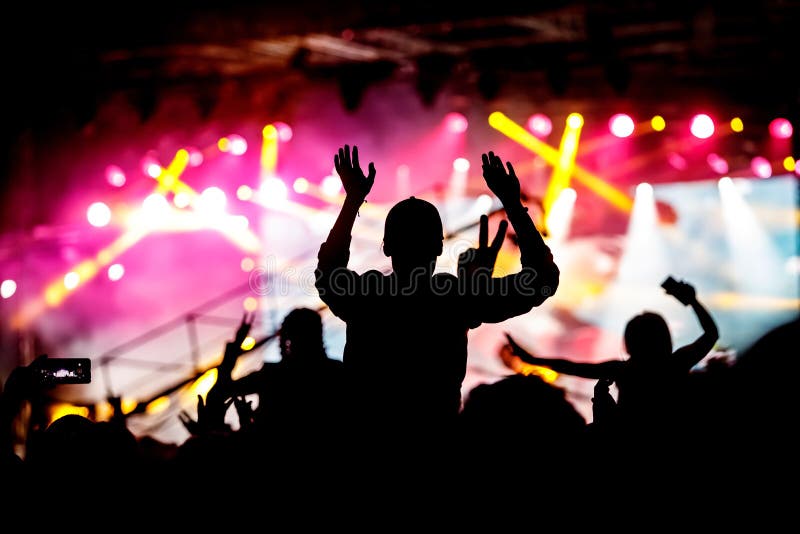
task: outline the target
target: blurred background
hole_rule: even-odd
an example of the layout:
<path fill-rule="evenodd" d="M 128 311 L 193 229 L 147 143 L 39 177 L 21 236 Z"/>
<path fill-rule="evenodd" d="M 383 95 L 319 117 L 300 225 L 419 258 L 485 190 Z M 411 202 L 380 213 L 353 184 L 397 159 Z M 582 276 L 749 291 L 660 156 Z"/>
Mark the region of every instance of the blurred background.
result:
<path fill-rule="evenodd" d="M 57 388 L 51 417 L 75 412 L 100 420 L 110 415 L 109 398 L 120 397 L 132 431 L 177 444 L 188 436 L 175 415 L 211 388 L 221 355 L 245 311 L 258 312 L 247 352 L 235 373 L 242 374 L 280 357 L 272 337 L 288 311 L 300 305 L 322 310 L 329 355 L 340 359 L 344 342 L 343 324 L 324 309 L 312 284 L 316 253 L 338 213 L 343 191 L 333 168 L 333 153 L 345 143 L 359 146 L 362 165 L 375 161 L 377 182 L 355 226 L 350 267 L 358 271 L 390 267 L 380 248 L 385 214 L 394 203 L 413 194 L 437 205 L 449 236 L 438 269 L 452 272 L 459 252 L 476 243 L 479 215 L 489 212 L 495 228 L 503 213 L 481 178 L 480 155 L 491 150 L 515 165 L 530 212 L 546 235 L 562 273 L 558 294 L 523 317 L 471 330 L 469 368 L 463 391 L 514 372 L 538 372 L 567 390 L 569 398 L 589 421 L 592 383 L 499 358 L 505 331 L 535 354 L 591 361 L 625 357 L 620 338 L 628 319 L 646 309 L 666 316 L 676 345 L 692 341 L 701 331 L 690 311 L 663 293 L 660 283 L 668 274 L 691 282 L 721 327 L 716 357 L 734 358 L 768 330 L 798 315 L 798 173 L 800 86 L 796 39 L 800 2 L 616 2 L 610 7 L 582 1 L 474 4 L 413 2 L 152 2 L 84 6 L 31 3 L 12 6 L 2 20 L 2 213 L 0 217 L 0 378 L 39 355 L 93 358 L 93 383 Z M 510 234 L 498 259 L 497 272 L 517 270 L 519 253 Z"/>

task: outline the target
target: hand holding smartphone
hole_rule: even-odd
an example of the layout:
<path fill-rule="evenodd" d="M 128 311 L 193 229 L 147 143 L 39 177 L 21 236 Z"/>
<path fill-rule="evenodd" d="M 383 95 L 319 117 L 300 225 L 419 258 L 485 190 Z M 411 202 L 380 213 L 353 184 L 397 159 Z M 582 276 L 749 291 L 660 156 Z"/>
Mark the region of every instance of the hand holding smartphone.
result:
<path fill-rule="evenodd" d="M 668 276 L 661 285 L 667 294 L 671 295 L 683 304 L 688 306 L 695 298 L 695 291 L 693 286 L 685 282 L 676 280 L 672 276 Z"/>
<path fill-rule="evenodd" d="M 91 382 L 91 359 L 87 358 L 53 358 L 47 357 L 36 361 L 32 367 L 35 377 L 39 384 L 47 386 L 53 386 L 63 384 L 87 384 Z"/>

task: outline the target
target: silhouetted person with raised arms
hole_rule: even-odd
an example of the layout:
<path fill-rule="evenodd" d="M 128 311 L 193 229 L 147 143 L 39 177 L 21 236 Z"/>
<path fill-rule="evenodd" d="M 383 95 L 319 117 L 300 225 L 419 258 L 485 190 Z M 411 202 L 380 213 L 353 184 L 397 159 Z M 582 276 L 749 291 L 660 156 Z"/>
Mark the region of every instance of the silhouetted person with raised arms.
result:
<path fill-rule="evenodd" d="M 640 424 L 645 423 L 657 425 L 666 417 L 680 416 L 679 396 L 685 386 L 690 370 L 708 354 L 718 339 L 718 331 L 714 320 L 696 297 L 695 289 L 687 282 L 677 282 L 669 293 L 685 305 L 692 307 L 704 332 L 692 343 L 673 351 L 670 331 L 663 317 L 653 312 L 644 312 L 632 318 L 625 327 L 624 342 L 630 359 L 588 363 L 534 356 L 523 349 L 507 334 L 511 351 L 529 364 L 549 367 L 557 372 L 591 379 L 614 380 L 618 389 L 618 406 L 626 422 Z"/>
<path fill-rule="evenodd" d="M 510 163 L 507 171 L 500 159 L 491 152 L 482 156 L 484 179 L 503 205 L 520 242 L 522 270 L 518 273 L 494 279 L 490 277 L 508 225 L 504 220 L 493 243 L 488 245 L 488 218 L 481 217 L 480 246 L 461 254 L 458 277 L 444 273 L 433 274 L 437 257 L 443 252 L 443 226 L 437 209 L 430 203 L 411 196 L 392 207 L 385 220 L 383 251 L 392 261 L 391 275 L 372 270 L 359 274 L 347 268 L 352 228 L 358 211 L 373 186 L 376 170 L 370 162 L 368 176 L 362 171 L 357 147 L 343 146 L 333 160 L 346 192 L 344 204 L 326 242 L 320 247 L 316 284 L 323 302 L 348 325 L 343 359 L 353 408 L 361 425 L 410 431 L 435 428 L 442 430 L 455 420 L 461 405 L 461 387 L 467 367 L 467 331 L 484 322 L 498 322 L 527 312 L 554 294 L 560 275 L 549 250 L 521 202 L 519 182 Z"/>

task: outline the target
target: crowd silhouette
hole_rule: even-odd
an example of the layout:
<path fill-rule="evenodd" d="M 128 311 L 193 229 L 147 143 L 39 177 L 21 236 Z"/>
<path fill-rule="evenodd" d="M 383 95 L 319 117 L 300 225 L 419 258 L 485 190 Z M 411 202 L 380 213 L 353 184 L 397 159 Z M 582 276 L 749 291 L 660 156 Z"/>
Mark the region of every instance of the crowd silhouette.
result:
<path fill-rule="evenodd" d="M 132 435 L 119 412 L 109 423 L 71 414 L 46 425 L 39 414 L 48 389 L 34 378 L 37 361 L 10 373 L 0 397 L 0 471 L 6 484 L 45 483 L 56 471 L 61 476 L 115 485 L 121 480 L 164 480 L 174 477 L 228 476 L 261 484 L 294 484 L 301 480 L 347 499 L 358 499 L 351 490 L 341 496 L 341 481 L 360 487 L 361 495 L 403 481 L 429 493 L 452 492 L 471 483 L 524 484 L 530 497 L 554 491 L 553 481 L 612 478 L 616 489 L 646 492 L 674 480 L 691 481 L 731 494 L 749 489 L 739 476 L 731 476 L 729 468 L 763 480 L 765 466 L 777 474 L 793 463 L 794 379 L 797 363 L 790 353 L 799 333 L 797 320 L 774 330 L 733 362 L 711 362 L 700 370 L 696 365 L 711 352 L 719 337 L 716 324 L 687 281 L 668 286 L 668 293 L 693 310 L 704 332 L 696 341 L 674 350 L 667 322 L 660 315 L 646 311 L 630 319 L 623 335 L 628 358 L 596 362 L 538 357 L 520 346 L 510 334 L 503 349 L 530 364 L 549 367 L 558 372 L 596 380 L 592 420 L 586 422 L 567 399 L 564 390 L 535 376 L 514 375 L 473 389 L 462 404 L 461 390 L 466 371 L 468 331 L 484 323 L 497 323 L 529 312 L 552 296 L 559 286 L 559 268 L 522 202 L 519 182 L 512 165 L 491 152 L 482 155 L 482 172 L 488 187 L 502 203 L 520 249 L 521 271 L 503 276 L 493 270 L 509 224 L 503 220 L 490 244 L 488 218 L 481 218 L 478 247 L 460 254 L 457 276 L 433 271 L 445 239 L 441 217 L 433 204 L 412 196 L 395 204 L 386 216 L 382 248 L 392 264 L 391 274 L 371 270 L 360 274 L 347 268 L 352 228 L 377 176 L 373 162 L 364 174 L 356 147 L 343 146 L 333 158 L 346 194 L 337 220 L 319 251 L 315 282 L 321 299 L 348 326 L 342 362 L 327 356 L 320 312 L 306 308 L 293 309 L 284 317 L 279 334 L 281 360 L 234 379 L 236 364 L 254 318 L 247 314 L 226 346 L 214 388 L 198 400 L 196 415 L 184 412 L 179 416 L 192 437 L 175 447 Z"/>

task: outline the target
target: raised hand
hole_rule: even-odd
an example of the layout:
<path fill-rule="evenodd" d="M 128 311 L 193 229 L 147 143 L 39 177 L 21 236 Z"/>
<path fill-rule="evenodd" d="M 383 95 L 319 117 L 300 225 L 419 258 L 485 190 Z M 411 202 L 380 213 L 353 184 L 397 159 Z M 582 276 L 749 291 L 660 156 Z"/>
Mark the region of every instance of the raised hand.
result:
<path fill-rule="evenodd" d="M 461 276 L 471 277 L 481 270 L 491 276 L 500 249 L 505 238 L 506 232 L 508 225 L 507 221 L 502 220 L 499 225 L 498 231 L 491 244 L 488 244 L 488 216 L 482 215 L 480 219 L 479 242 L 478 248 L 471 248 L 463 252 L 459 256 L 459 272 Z"/>
<path fill-rule="evenodd" d="M 487 154 L 482 154 L 482 165 L 483 175 L 488 187 L 506 207 L 521 203 L 520 190 L 520 183 L 510 162 L 506 162 L 508 172 L 505 168 L 501 159 L 491 151 Z"/>
<path fill-rule="evenodd" d="M 369 174 L 365 176 L 360 166 L 358 151 L 357 146 L 353 146 L 352 153 L 352 159 L 349 145 L 344 145 L 334 157 L 334 163 L 335 169 L 341 180 L 347 196 L 359 201 L 363 201 L 373 186 L 376 173 L 374 165 L 371 161 L 368 166 Z"/>
<path fill-rule="evenodd" d="M 220 376 L 228 377 L 232 371 L 239 357 L 242 353 L 241 345 L 244 341 L 250 332 L 255 315 L 254 313 L 245 313 L 232 341 L 227 343 L 223 360 L 219 367 Z"/>
<path fill-rule="evenodd" d="M 674 297 L 684 305 L 688 305 L 696 300 L 696 292 L 694 287 L 690 284 L 682 280 L 675 281 L 671 284 L 668 284 L 664 287 L 666 292 Z"/>
<path fill-rule="evenodd" d="M 200 435 L 215 431 L 226 431 L 231 429 L 224 423 L 224 416 L 234 399 L 229 399 L 217 406 L 212 403 L 208 404 L 205 403 L 202 396 L 198 394 L 197 413 L 197 420 L 193 419 L 185 410 L 181 411 L 178 416 L 181 422 L 188 431 L 193 435 Z"/>
<path fill-rule="evenodd" d="M 248 401 L 244 396 L 236 396 L 233 400 L 240 424 L 240 431 L 249 427 L 255 422 L 255 414 L 252 405 L 252 401 Z"/>

